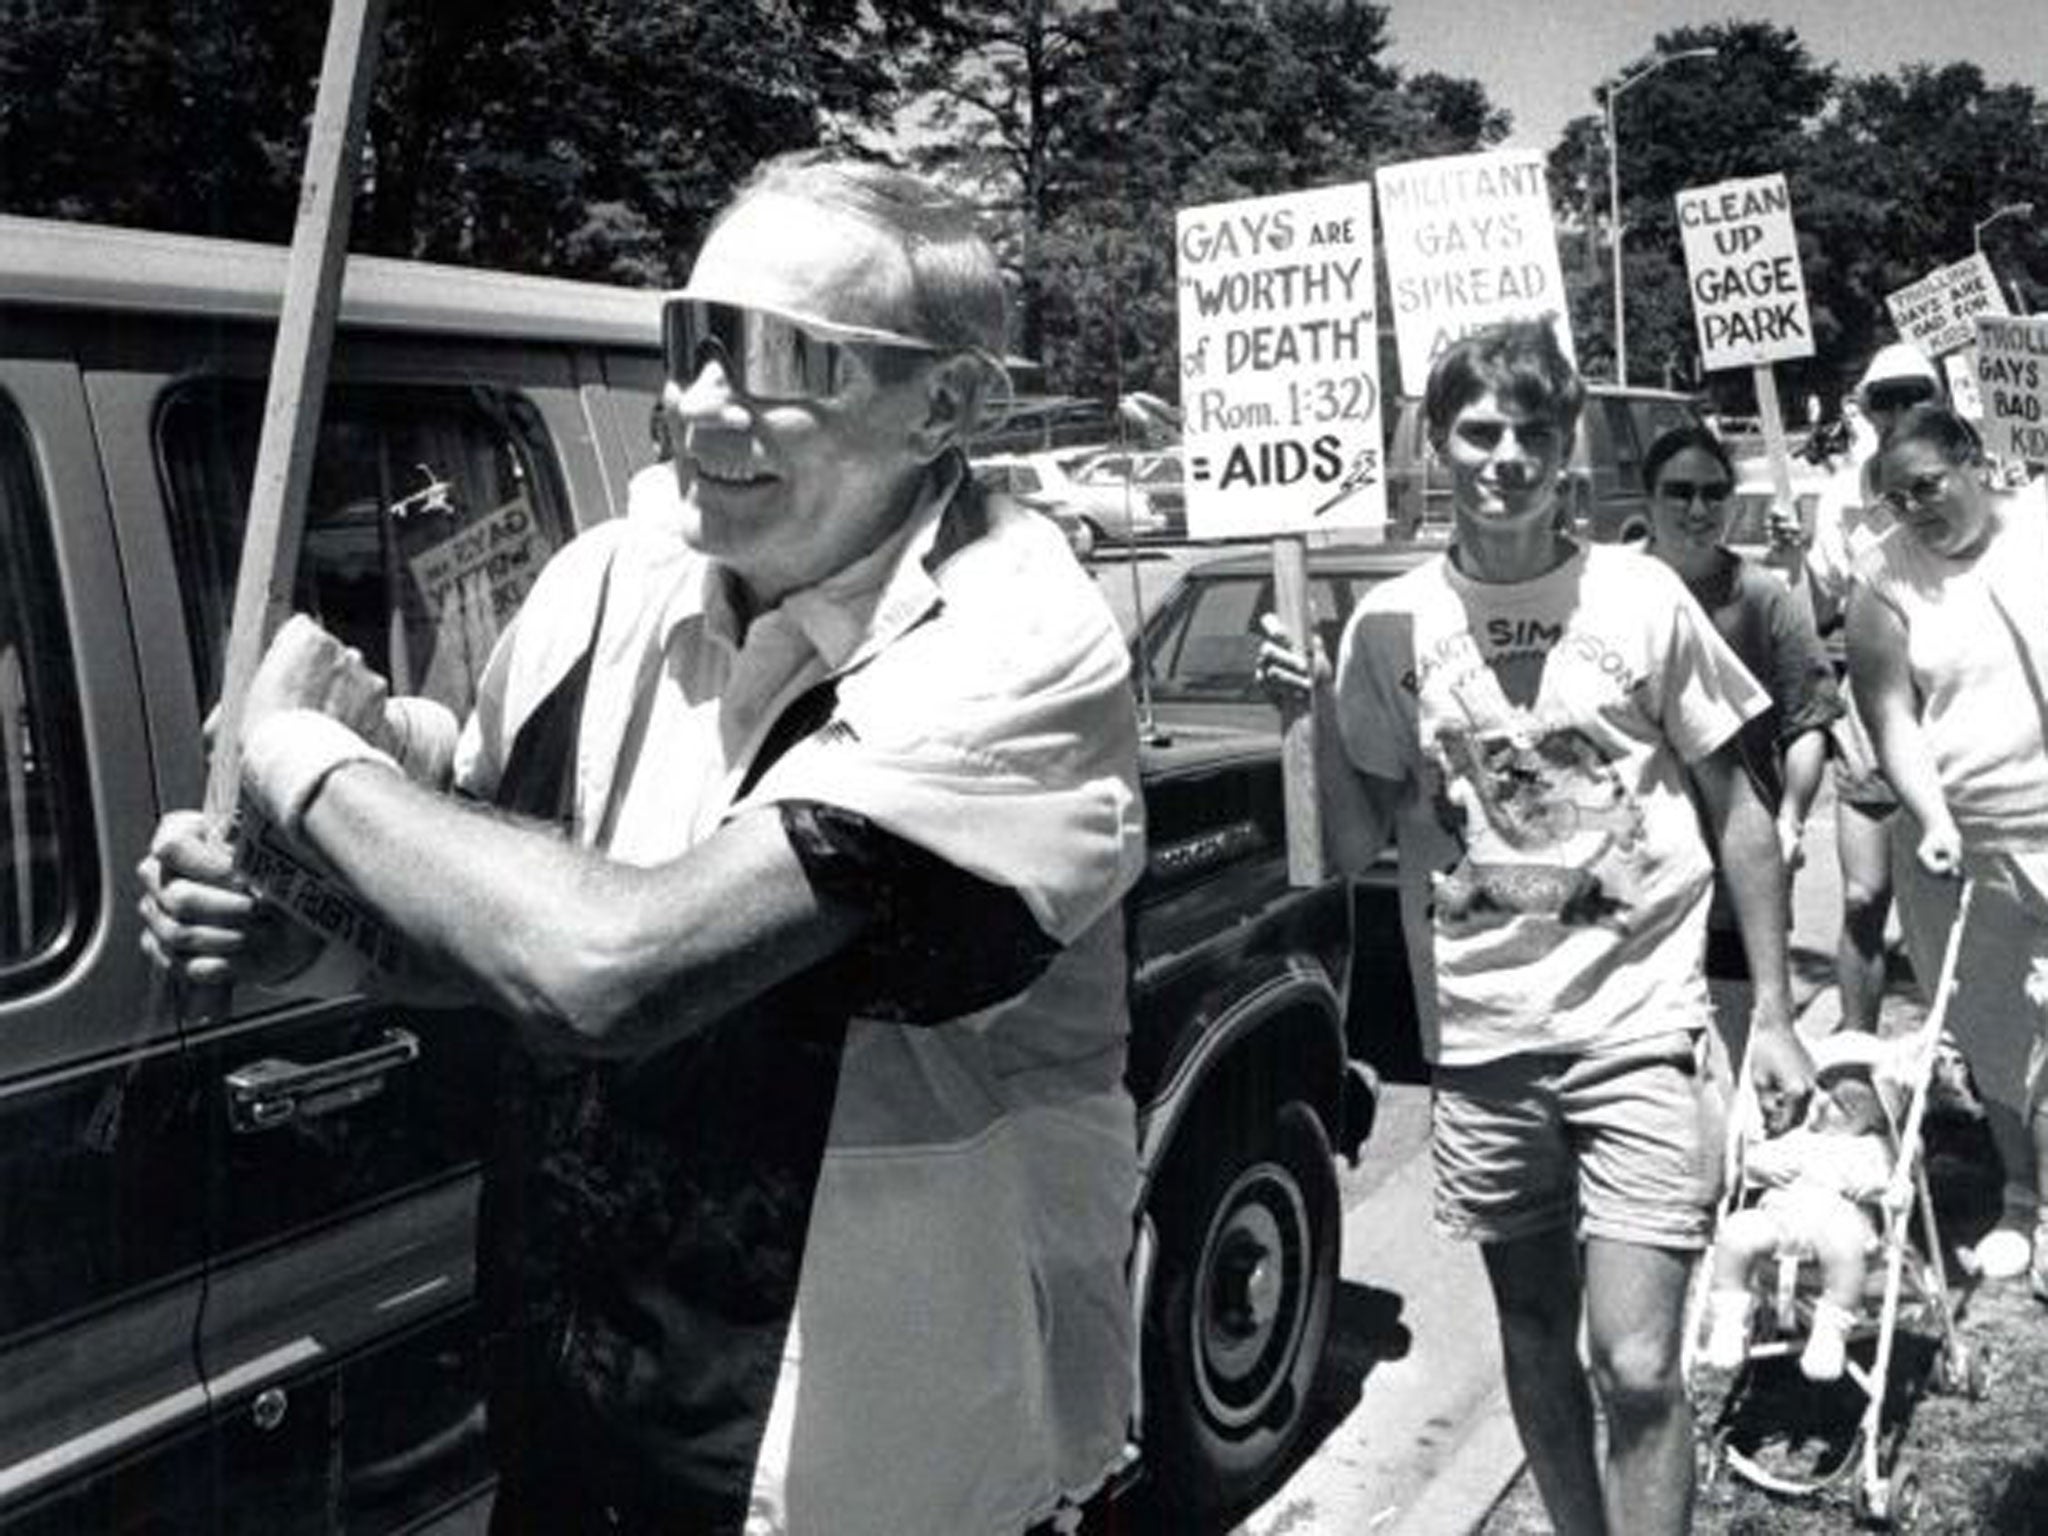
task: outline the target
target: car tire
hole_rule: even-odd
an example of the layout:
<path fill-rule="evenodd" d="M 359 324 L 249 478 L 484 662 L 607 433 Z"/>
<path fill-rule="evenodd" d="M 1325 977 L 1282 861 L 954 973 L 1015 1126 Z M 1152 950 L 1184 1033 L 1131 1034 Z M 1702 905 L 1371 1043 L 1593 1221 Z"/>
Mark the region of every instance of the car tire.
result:
<path fill-rule="evenodd" d="M 1305 1430 L 1328 1336 L 1337 1276 L 1341 1210 L 1330 1144 L 1319 1118 L 1307 1104 L 1294 1099 L 1257 1125 L 1198 1123 L 1189 1129 L 1158 1210 L 1159 1262 L 1146 1319 L 1143 1452 L 1151 1490 L 1175 1529 L 1201 1529 L 1210 1519 L 1238 1516 L 1279 1470 Z"/>
<path fill-rule="evenodd" d="M 1094 525 L 1083 518 L 1067 525 L 1068 542 L 1077 560 L 1085 561 L 1092 557 L 1099 541 L 1099 535 Z"/>

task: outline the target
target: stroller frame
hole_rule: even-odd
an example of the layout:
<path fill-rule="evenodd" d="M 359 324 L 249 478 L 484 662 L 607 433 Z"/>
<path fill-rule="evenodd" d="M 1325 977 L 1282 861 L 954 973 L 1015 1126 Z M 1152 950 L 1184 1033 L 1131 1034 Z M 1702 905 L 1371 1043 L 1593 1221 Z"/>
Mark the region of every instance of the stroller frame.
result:
<path fill-rule="evenodd" d="M 1796 1353 L 1810 1320 L 1811 1305 L 1795 1293 L 1800 1257 L 1782 1252 L 1775 1257 L 1776 1283 L 1770 1309 L 1776 1337 L 1749 1345 L 1703 1445 L 1702 1488 L 1711 1487 L 1723 1459 L 1735 1475 L 1769 1492 L 1789 1498 L 1816 1497 L 1854 1478 L 1850 1494 L 1857 1517 L 1875 1524 L 1910 1530 L 1919 1514 L 1920 1488 L 1917 1470 L 1896 1444 L 1884 1445 L 1884 1407 L 1903 1302 L 1909 1294 L 1918 1305 L 1919 1321 L 1939 1339 L 1935 1387 L 1977 1399 L 1983 1391 L 1981 1364 L 1958 1333 L 1925 1165 L 1922 1133 L 1938 1044 L 1956 980 L 1955 974 L 1973 889 L 1966 881 L 1949 934 L 1934 1002 L 1912 1042 L 1909 1102 L 1890 1179 L 1881 1197 L 1884 1268 L 1874 1356 L 1868 1368 L 1848 1359 L 1844 1374 L 1865 1396 L 1854 1440 L 1835 1466 L 1806 1479 L 1771 1470 L 1730 1442 L 1733 1419 L 1745 1396 L 1753 1363 Z M 1727 1178 L 1718 1218 L 1735 1211 L 1744 1195 L 1741 1163 L 1746 1108 L 1755 1109 L 1744 1060 L 1740 1066 L 1728 1124 Z M 1684 1335 L 1683 1370 L 1688 1390 L 1696 1395 L 1698 1343 L 1708 1294 L 1710 1265 L 1703 1261 L 1693 1279 Z M 1925 1255 L 1911 1251 L 1911 1224 L 1917 1211 Z M 1874 1327 L 1860 1318 L 1850 1338 L 1869 1339 Z"/>

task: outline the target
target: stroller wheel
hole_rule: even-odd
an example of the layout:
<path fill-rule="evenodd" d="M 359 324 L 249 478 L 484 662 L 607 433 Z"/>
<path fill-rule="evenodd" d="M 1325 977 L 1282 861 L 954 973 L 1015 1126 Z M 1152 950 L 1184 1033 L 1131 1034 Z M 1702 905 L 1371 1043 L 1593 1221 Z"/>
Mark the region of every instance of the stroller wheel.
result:
<path fill-rule="evenodd" d="M 1919 1529 L 1921 1510 L 1921 1486 L 1918 1472 L 1911 1462 L 1902 1459 L 1893 1468 L 1888 1481 L 1886 1514 L 1892 1531 L 1911 1532 Z"/>
<path fill-rule="evenodd" d="M 1985 1364 L 1981 1351 L 1972 1348 L 1960 1339 L 1952 1339 L 1942 1350 L 1938 1363 L 1938 1386 L 1942 1392 L 1981 1402 L 1986 1392 Z"/>

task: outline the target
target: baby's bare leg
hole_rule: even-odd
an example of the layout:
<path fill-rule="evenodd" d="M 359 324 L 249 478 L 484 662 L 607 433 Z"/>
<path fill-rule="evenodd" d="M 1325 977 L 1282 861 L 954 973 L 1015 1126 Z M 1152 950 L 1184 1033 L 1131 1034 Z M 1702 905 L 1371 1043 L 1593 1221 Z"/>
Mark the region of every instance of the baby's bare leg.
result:
<path fill-rule="evenodd" d="M 1868 1220 L 1854 1204 L 1845 1199 L 1819 1214 L 1807 1232 L 1822 1276 L 1825 1299 L 1854 1314 L 1862 1304 L 1866 1274 L 1866 1253 L 1871 1231 Z"/>
<path fill-rule="evenodd" d="M 1723 1222 L 1714 1242 L 1711 1277 L 1712 1288 L 1716 1290 L 1735 1290 L 1744 1288 L 1757 1261 L 1771 1254 L 1781 1240 L 1780 1224 L 1774 1215 L 1756 1207 L 1748 1207 L 1731 1213 Z"/>

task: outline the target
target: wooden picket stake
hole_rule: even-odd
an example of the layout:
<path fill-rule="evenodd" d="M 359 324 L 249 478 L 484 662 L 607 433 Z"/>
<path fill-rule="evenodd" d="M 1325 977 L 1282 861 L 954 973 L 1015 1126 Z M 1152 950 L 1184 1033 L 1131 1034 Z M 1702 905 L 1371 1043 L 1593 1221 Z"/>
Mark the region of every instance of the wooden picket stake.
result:
<path fill-rule="evenodd" d="M 1312 707 L 1305 702 L 1300 708 L 1289 706 L 1282 710 L 1282 773 L 1290 884 L 1301 889 L 1319 885 L 1325 876 L 1321 807 L 1317 792 L 1315 726 Z M 1272 549 L 1276 615 L 1313 663 L 1315 638 L 1305 539 L 1296 535 L 1275 538 Z"/>
<path fill-rule="evenodd" d="M 1796 506 L 1790 472 L 1788 444 L 1772 364 L 1753 364 L 1754 391 L 1764 435 L 1773 490 L 1778 504 L 1789 507 Z M 1770 563 L 1796 572 L 1803 557 L 1799 549 L 1774 544 L 1767 557 Z M 1813 533 L 1808 508 L 1801 507 L 1800 512 L 1802 528 L 1801 547 L 1811 544 Z"/>
<path fill-rule="evenodd" d="M 241 728 L 248 689 L 271 636 L 288 616 L 301 543 L 347 248 L 355 180 L 377 60 L 386 0 L 333 0 L 307 150 L 237 580 L 205 797 L 205 813 L 216 831 L 226 833 L 238 793 Z M 216 989 L 196 989 L 184 1002 L 188 1016 L 204 1019 L 225 1016 L 227 997 Z"/>

